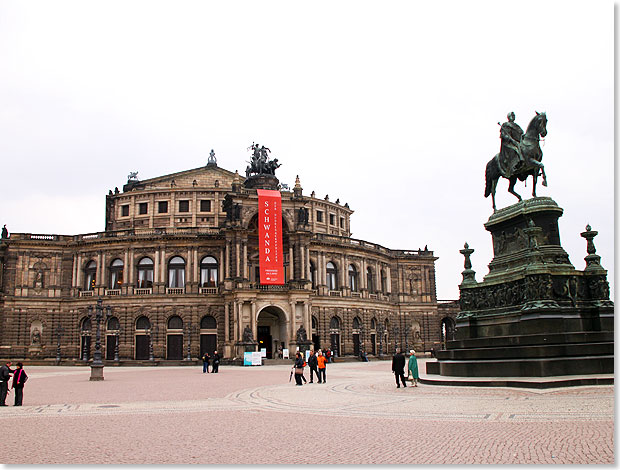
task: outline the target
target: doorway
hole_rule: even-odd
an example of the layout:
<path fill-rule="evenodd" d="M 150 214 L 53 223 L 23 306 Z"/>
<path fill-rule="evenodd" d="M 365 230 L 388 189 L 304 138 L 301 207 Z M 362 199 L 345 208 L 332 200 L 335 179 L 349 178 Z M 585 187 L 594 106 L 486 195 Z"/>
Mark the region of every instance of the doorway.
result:
<path fill-rule="evenodd" d="M 183 334 L 167 334 L 167 360 L 183 360 Z"/>
<path fill-rule="evenodd" d="M 259 351 L 262 348 L 266 348 L 267 358 L 271 359 L 277 356 L 277 352 L 274 348 L 274 344 L 277 345 L 288 342 L 287 325 L 285 314 L 281 309 L 275 306 L 269 306 L 264 308 L 259 312 L 257 320 L 257 338 Z"/>
<path fill-rule="evenodd" d="M 266 354 L 268 359 L 273 359 L 273 343 L 272 336 L 270 333 L 270 326 L 257 326 L 257 334 L 258 346 L 259 352 L 262 348 L 266 348 Z"/>
<path fill-rule="evenodd" d="M 144 334 L 140 334 L 135 336 L 136 345 L 135 352 L 135 356 L 136 360 L 149 360 L 149 336 Z"/>

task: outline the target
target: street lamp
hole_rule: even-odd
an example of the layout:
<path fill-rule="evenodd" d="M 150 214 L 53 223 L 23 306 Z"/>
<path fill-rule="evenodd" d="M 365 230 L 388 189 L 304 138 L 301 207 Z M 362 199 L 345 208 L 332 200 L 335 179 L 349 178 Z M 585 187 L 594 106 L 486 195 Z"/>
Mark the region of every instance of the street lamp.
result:
<path fill-rule="evenodd" d="M 65 331 L 61 324 L 59 323 L 56 328 L 57 341 L 56 360 L 57 364 L 60 363 L 61 359 L 61 351 L 60 347 L 61 337 Z"/>
<path fill-rule="evenodd" d="M 186 329 L 188 338 L 187 349 L 187 356 L 185 360 L 190 361 L 191 361 L 191 336 L 196 330 L 195 326 L 194 324 L 193 326 L 191 322 L 189 322 Z"/>
<path fill-rule="evenodd" d="M 399 327 L 395 325 L 392 329 L 392 333 L 394 337 L 394 344 L 395 352 L 398 348 L 399 350 L 399 341 L 400 329 Z"/>
<path fill-rule="evenodd" d="M 116 339 L 114 353 L 114 360 L 115 362 L 119 362 L 119 343 L 120 329 L 120 325 L 115 335 Z"/>
<path fill-rule="evenodd" d="M 99 298 L 95 307 L 91 306 L 88 307 L 88 314 L 92 321 L 94 319 L 96 323 L 95 350 L 93 357 L 93 361 L 91 364 L 91 372 L 90 381 L 100 381 L 104 380 L 103 373 L 104 363 L 103 365 L 101 350 L 101 322 L 111 316 L 111 308 L 109 305 L 105 307 L 105 314 L 104 311 L 103 302 L 101 298 Z"/>
<path fill-rule="evenodd" d="M 153 334 L 157 334 L 159 328 L 155 325 L 148 329 L 145 326 L 145 333 L 148 334 L 149 338 L 149 361 L 154 361 L 153 348 L 153 341 L 152 336 Z"/>
<path fill-rule="evenodd" d="M 380 322 L 377 329 L 377 332 L 379 336 L 379 356 L 381 357 L 383 354 L 383 345 L 384 329 L 384 325 Z"/>

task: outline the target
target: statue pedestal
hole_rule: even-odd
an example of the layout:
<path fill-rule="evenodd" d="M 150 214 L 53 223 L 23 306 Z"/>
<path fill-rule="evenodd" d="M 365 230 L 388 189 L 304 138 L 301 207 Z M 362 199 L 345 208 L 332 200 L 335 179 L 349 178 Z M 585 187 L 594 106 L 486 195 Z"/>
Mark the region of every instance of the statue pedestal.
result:
<path fill-rule="evenodd" d="M 258 175 L 253 175 L 247 178 L 244 183 L 244 187 L 250 189 L 256 189 L 277 190 L 279 186 L 279 182 L 278 178 L 273 175 L 267 174 L 256 174 Z"/>
<path fill-rule="evenodd" d="M 236 356 L 239 357 L 243 358 L 244 353 L 247 352 L 256 352 L 258 343 L 253 341 L 251 342 L 241 342 L 235 343 L 236 348 L 237 352 Z"/>
<path fill-rule="evenodd" d="M 481 283 L 463 283 L 460 287 L 460 311 L 457 316 L 455 340 L 446 342 L 446 350 L 436 352 L 441 375 L 475 377 L 540 377 L 604 373 L 613 373 L 614 318 L 604 270 L 591 274 L 574 268 L 560 243 L 558 220 L 563 211 L 551 198 L 533 198 L 497 211 L 491 216 L 485 226 L 493 238 L 494 257 L 489 266 L 489 273 Z"/>
<path fill-rule="evenodd" d="M 102 365 L 96 366 L 98 365 L 91 365 L 91 370 L 90 381 L 103 381 L 104 379 L 103 372 L 104 366 Z"/>

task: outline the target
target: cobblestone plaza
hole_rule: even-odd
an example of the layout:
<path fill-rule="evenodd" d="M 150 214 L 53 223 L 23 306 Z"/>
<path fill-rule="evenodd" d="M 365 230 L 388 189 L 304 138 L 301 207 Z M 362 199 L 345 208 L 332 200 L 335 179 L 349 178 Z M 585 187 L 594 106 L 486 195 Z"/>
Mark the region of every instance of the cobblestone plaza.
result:
<path fill-rule="evenodd" d="M 189 464 L 494 464 L 505 463 L 614 464 L 614 387 L 606 385 L 556 388 L 544 390 L 420 385 L 396 389 L 389 361 L 374 361 L 369 363 L 343 362 L 328 365 L 326 384 L 313 383 L 296 388 L 289 380 L 290 366 L 285 364 L 256 367 L 222 367 L 219 374 L 202 374 L 202 367 L 106 367 L 104 382 L 91 382 L 89 367 L 26 367 L 30 377 L 24 392 L 24 407 L 0 407 L 4 446 L 15 451 L 5 453 L 3 464 Z M 421 372 L 425 370 L 424 359 L 419 360 Z M 12 392 L 7 401 L 12 405 Z"/>

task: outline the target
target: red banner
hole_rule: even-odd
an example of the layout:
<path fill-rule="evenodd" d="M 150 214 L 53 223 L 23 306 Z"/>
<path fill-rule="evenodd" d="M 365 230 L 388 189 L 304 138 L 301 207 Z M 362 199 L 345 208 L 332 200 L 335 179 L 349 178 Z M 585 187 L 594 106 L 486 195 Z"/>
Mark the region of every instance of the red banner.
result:
<path fill-rule="evenodd" d="M 259 209 L 258 215 L 260 282 L 262 284 L 275 284 L 280 285 L 285 284 L 283 262 L 282 233 L 282 222 L 281 195 L 279 191 L 273 190 L 265 190 L 257 189 Z"/>

